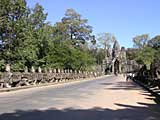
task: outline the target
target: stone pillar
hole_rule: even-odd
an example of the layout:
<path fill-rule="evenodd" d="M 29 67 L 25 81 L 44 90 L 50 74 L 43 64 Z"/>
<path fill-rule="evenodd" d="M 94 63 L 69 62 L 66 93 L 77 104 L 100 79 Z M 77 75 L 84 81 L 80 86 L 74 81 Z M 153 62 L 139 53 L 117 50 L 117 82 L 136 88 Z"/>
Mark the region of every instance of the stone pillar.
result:
<path fill-rule="evenodd" d="M 5 71 L 7 72 L 11 72 L 11 69 L 10 64 L 6 64 Z"/>
<path fill-rule="evenodd" d="M 65 73 L 63 68 L 62 70 L 61 68 L 61 73 Z"/>
<path fill-rule="evenodd" d="M 26 65 L 25 68 L 24 72 L 27 73 L 28 73 L 28 67 Z"/>
<path fill-rule="evenodd" d="M 92 70 L 91 73 L 90 71 L 91 75 L 93 74 Z"/>
<path fill-rule="evenodd" d="M 54 69 L 53 72 L 56 73 L 57 73 L 56 69 Z"/>
<path fill-rule="evenodd" d="M 58 71 L 59 74 L 61 72 L 59 68 Z"/>
<path fill-rule="evenodd" d="M 41 67 L 38 67 L 38 73 L 41 73 L 42 71 Z"/>
<path fill-rule="evenodd" d="M 32 71 L 30 72 L 35 73 L 35 69 L 32 65 L 31 70 Z"/>

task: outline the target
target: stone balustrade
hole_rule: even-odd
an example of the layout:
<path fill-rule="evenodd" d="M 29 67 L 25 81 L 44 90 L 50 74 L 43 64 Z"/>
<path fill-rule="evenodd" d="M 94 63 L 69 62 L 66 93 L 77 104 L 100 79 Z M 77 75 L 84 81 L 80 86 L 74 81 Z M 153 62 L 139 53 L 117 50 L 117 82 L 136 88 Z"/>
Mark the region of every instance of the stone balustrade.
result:
<path fill-rule="evenodd" d="M 46 69 L 45 67 L 42 71 L 42 68 L 38 67 L 37 71 L 34 67 L 31 67 L 31 69 L 29 73 L 28 68 L 25 68 L 24 72 L 10 72 L 9 67 L 8 70 L 6 72 L 2 73 L 0 73 L 0 88 L 5 88 L 18 87 L 23 86 L 36 85 L 45 83 L 62 82 L 62 81 L 64 82 L 72 80 L 84 79 L 86 78 L 97 77 L 103 75 L 99 72 L 95 72 L 81 71 L 75 71 L 67 69 L 68 70 L 56 69 L 50 69 L 52 68 Z"/>

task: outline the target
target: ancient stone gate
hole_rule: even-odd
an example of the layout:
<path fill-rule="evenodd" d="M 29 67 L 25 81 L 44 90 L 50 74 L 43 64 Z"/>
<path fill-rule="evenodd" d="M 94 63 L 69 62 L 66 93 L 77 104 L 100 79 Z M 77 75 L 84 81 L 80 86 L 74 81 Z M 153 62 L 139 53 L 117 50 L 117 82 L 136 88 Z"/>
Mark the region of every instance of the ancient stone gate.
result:
<path fill-rule="evenodd" d="M 118 40 L 116 40 L 113 45 L 113 46 L 112 50 L 111 48 L 106 51 L 106 55 L 103 65 L 103 69 L 106 74 L 108 73 L 112 73 L 117 74 L 126 72 L 127 59 L 126 58 L 126 51 L 124 47 L 121 47 L 121 49 L 117 41 Z"/>

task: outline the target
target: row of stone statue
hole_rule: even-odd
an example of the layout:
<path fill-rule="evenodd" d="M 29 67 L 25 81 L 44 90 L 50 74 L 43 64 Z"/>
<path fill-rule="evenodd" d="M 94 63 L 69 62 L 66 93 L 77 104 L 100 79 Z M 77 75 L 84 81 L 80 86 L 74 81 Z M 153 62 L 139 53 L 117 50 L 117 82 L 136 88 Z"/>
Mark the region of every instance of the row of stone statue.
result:
<path fill-rule="evenodd" d="M 147 69 L 147 66 L 145 65 L 142 66 L 137 73 L 135 77 L 136 80 L 140 81 L 145 84 L 149 86 L 150 87 L 158 87 L 160 90 L 160 60 L 156 59 L 151 63 L 150 68 L 151 69 Z"/>
<path fill-rule="evenodd" d="M 50 68 L 46 69 L 48 68 L 43 68 L 43 69 L 40 67 L 39 66 L 36 70 L 34 66 L 32 66 L 30 70 L 29 70 L 27 66 L 26 66 L 24 70 L 25 73 L 31 72 L 32 73 L 37 73 L 35 72 L 42 73 L 79 73 L 84 72 L 79 70 L 65 69 L 54 69 Z M 11 68 L 9 64 L 7 64 L 5 70 L 7 72 L 11 72 Z"/>
<path fill-rule="evenodd" d="M 38 71 L 37 73 L 33 66 L 32 68 L 31 66 L 31 70 L 29 73 L 27 68 L 25 71 L 26 72 L 11 72 L 9 66 L 6 66 L 6 72 L 0 74 L 0 88 L 4 88 L 19 87 L 23 86 L 36 85 L 40 84 L 49 83 L 64 82 L 72 80 L 76 80 L 88 78 L 101 76 L 103 74 L 99 72 L 77 71 L 75 71 L 67 69 L 68 70 L 54 69 L 52 70 L 51 68 L 47 70 L 47 69 L 42 70 L 39 66 Z"/>

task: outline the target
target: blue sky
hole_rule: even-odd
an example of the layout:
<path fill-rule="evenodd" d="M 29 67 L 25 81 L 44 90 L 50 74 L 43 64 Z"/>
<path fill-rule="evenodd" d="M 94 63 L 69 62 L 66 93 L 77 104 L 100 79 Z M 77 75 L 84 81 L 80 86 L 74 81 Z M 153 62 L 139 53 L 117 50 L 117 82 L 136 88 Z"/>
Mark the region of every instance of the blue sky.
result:
<path fill-rule="evenodd" d="M 99 33 L 107 32 L 112 33 L 115 35 L 121 46 L 129 47 L 133 47 L 132 39 L 134 36 L 146 33 L 150 35 L 150 37 L 154 37 L 156 35 L 160 34 L 160 0 L 27 0 L 27 2 L 30 7 L 34 7 L 35 3 L 40 3 L 48 14 L 48 16 L 47 20 L 51 22 L 53 24 L 58 21 L 63 17 L 65 12 L 67 8 L 72 8 L 82 15 L 83 18 L 87 18 L 88 20 L 88 24 L 92 26 L 93 28 L 93 32 L 95 35 Z"/>

